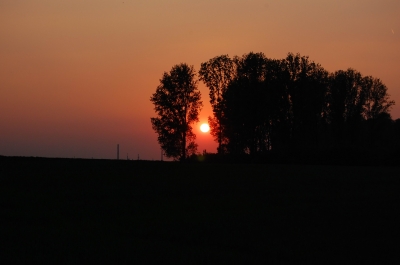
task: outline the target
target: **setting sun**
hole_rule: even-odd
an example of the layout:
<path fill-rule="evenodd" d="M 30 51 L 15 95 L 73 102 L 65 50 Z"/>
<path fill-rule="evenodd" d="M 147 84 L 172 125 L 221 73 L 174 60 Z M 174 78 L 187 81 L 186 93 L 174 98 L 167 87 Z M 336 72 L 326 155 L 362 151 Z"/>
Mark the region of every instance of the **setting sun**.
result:
<path fill-rule="evenodd" d="M 209 131 L 210 128 L 208 124 L 205 123 L 200 126 L 200 130 L 205 133 Z"/>

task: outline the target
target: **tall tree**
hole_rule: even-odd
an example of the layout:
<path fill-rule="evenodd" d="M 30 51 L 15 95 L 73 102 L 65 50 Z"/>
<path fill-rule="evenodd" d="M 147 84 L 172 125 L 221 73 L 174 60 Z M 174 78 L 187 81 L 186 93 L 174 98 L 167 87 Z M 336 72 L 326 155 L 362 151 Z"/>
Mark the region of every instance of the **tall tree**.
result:
<path fill-rule="evenodd" d="M 160 80 L 160 84 L 150 99 L 154 106 L 157 117 L 151 118 L 152 127 L 158 135 L 158 141 L 165 153 L 167 157 L 171 157 L 177 160 L 183 160 L 197 151 L 197 145 L 194 141 L 196 137 L 192 130 L 192 124 L 198 121 L 198 115 L 202 107 L 201 94 L 197 87 L 196 73 L 193 67 L 183 63 L 178 65 L 173 66 L 169 73 L 165 72 Z"/>
<path fill-rule="evenodd" d="M 386 145 L 391 142 L 396 143 L 395 139 L 388 134 L 394 126 L 394 124 L 389 113 L 390 108 L 396 103 L 388 98 L 389 96 L 387 92 L 387 88 L 380 79 L 369 76 L 363 77 L 363 78 L 362 85 L 366 95 L 365 103 L 363 109 L 363 118 L 367 121 L 363 122 L 368 125 L 364 130 L 369 137 L 367 144 L 372 146 L 381 145 Z"/>
<path fill-rule="evenodd" d="M 365 88 L 367 94 L 366 99 L 364 110 L 364 115 L 365 119 L 375 119 L 383 113 L 387 113 L 388 115 L 390 108 L 396 103 L 392 100 L 388 100 L 390 95 L 387 92 L 387 88 L 380 79 L 371 76 L 367 76 L 363 78 L 363 84 Z"/>
<path fill-rule="evenodd" d="M 362 73 L 350 68 L 345 71 L 341 70 L 337 71 L 330 76 L 329 95 L 329 114 L 331 126 L 336 142 L 343 145 L 356 144 L 360 139 L 359 135 L 360 125 L 363 120 L 364 107 L 367 99 L 367 93 L 365 83 L 361 74 Z"/>
<path fill-rule="evenodd" d="M 286 70 L 289 76 L 288 85 L 288 90 L 291 108 L 290 112 L 292 123 L 292 136 L 293 144 L 298 145 L 319 145 L 318 139 L 320 127 L 324 122 L 326 114 L 326 102 L 328 91 L 328 72 L 320 65 L 310 60 L 308 56 L 300 56 L 300 54 L 295 54 L 289 53 L 284 61 L 286 65 Z"/>
<path fill-rule="evenodd" d="M 362 119 L 363 107 L 366 101 L 366 92 L 363 83 L 363 78 L 360 72 L 350 68 L 345 71 L 341 70 L 337 71 L 331 75 L 329 100 L 331 119 L 332 123 L 341 122 L 339 123 L 359 121 Z"/>
<path fill-rule="evenodd" d="M 200 80 L 204 82 L 209 89 L 210 102 L 213 110 L 213 117 L 208 118 L 211 129 L 211 133 L 218 142 L 218 153 L 223 153 L 223 137 L 221 123 L 222 116 L 221 103 L 223 95 L 231 81 L 233 80 L 235 72 L 235 65 L 232 59 L 230 59 L 228 55 L 221 55 L 213 58 L 208 61 L 201 64 L 201 67 L 199 72 Z"/>
<path fill-rule="evenodd" d="M 266 107 L 268 107 L 265 101 L 267 97 L 264 83 L 265 79 L 267 62 L 268 60 L 263 53 L 255 53 L 251 52 L 240 57 L 235 57 L 235 62 L 237 66 L 237 81 L 241 88 L 240 98 L 240 104 L 236 105 L 237 111 L 238 109 L 242 116 L 241 124 L 243 127 L 243 134 L 248 152 L 253 155 L 262 151 L 264 151 L 268 141 L 268 114 Z"/>
<path fill-rule="evenodd" d="M 223 106 L 223 117 L 222 121 L 224 130 L 224 134 L 228 140 L 227 146 L 229 153 L 248 153 L 253 155 L 264 151 L 269 148 L 269 120 L 268 122 L 269 115 L 268 106 L 266 100 L 268 97 L 268 92 L 265 86 L 266 67 L 268 60 L 263 53 L 252 53 L 252 52 L 239 57 L 235 57 L 234 60 L 236 67 L 236 72 L 234 80 L 229 84 L 228 89 L 224 92 L 221 106 Z"/>
<path fill-rule="evenodd" d="M 265 97 L 264 102 L 266 110 L 268 114 L 268 143 L 267 150 L 276 150 L 287 147 L 290 136 L 291 120 L 291 113 L 290 96 L 287 88 L 289 77 L 289 73 L 286 69 L 286 64 L 285 60 L 268 59 L 266 67 L 266 73 L 264 82 L 265 90 Z"/>

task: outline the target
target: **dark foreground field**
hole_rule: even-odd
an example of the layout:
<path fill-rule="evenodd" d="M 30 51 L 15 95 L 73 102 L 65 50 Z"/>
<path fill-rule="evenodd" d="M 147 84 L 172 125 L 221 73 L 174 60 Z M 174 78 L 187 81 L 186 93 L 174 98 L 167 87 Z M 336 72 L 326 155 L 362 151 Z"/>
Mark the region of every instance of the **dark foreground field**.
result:
<path fill-rule="evenodd" d="M 241 164 L 185 164 L 165 162 L 23 158 L 10 158 L 0 157 L 0 205 L 1 209 L 0 234 L 2 264 L 23 263 L 29 264 L 38 263 L 70 264 L 96 262 L 115 264 L 130 264 L 169 263 L 196 264 L 269 263 L 273 264 L 326 262 L 333 261 L 351 263 L 358 261 L 375 261 L 381 265 L 397 258 L 400 246 L 398 213 L 400 197 L 400 167 L 353 167 Z"/>

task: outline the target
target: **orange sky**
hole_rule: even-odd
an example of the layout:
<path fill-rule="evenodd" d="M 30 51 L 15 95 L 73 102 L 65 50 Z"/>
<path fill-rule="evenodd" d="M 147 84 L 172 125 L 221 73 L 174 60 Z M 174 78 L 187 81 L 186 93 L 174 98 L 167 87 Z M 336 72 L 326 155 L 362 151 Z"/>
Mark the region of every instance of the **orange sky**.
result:
<path fill-rule="evenodd" d="M 113 1 L 109 0 L 5 0 L 0 3 L 0 155 L 99 158 L 116 158 L 116 145 L 120 143 L 120 157 L 125 158 L 128 152 L 130 158 L 160 159 L 160 151 L 155 134 L 151 128 L 150 117 L 154 116 L 153 106 L 149 99 L 154 92 L 164 71 L 169 71 L 173 65 L 183 62 L 193 65 L 198 70 L 201 63 L 217 55 L 226 54 L 233 56 L 251 52 L 263 52 L 268 58 L 283 58 L 289 52 L 307 55 L 330 71 L 352 67 L 364 74 L 381 78 L 389 89 L 389 95 L 398 103 L 391 111 L 393 118 L 400 118 L 400 0 L 227 0 L 154 0 L 150 1 L 136 0 Z M 199 151 L 215 152 L 216 146 L 210 135 L 201 133 L 197 124 L 195 131 L 198 137 Z M 204 107 L 199 119 L 204 122 L 211 113 L 207 89 L 200 83 Z"/>

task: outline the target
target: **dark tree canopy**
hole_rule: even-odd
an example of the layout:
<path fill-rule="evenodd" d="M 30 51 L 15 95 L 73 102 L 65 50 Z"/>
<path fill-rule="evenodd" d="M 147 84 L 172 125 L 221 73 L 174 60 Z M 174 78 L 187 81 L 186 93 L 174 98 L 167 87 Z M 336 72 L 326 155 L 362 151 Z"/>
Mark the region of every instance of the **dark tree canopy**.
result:
<path fill-rule="evenodd" d="M 255 154 L 262 153 L 280 146 L 287 146 L 300 143 L 305 144 L 317 142 L 320 124 L 326 117 L 326 100 L 328 77 L 328 73 L 319 65 L 309 61 L 308 57 L 290 54 L 284 60 L 269 59 L 262 53 L 250 53 L 234 58 L 236 73 L 223 94 L 221 105 L 223 134 L 227 140 L 227 148 L 229 153 L 242 153 Z"/>
<path fill-rule="evenodd" d="M 360 136 L 364 130 L 364 136 L 370 134 L 365 130 L 376 130 L 362 125 L 366 120 L 371 125 L 376 123 L 375 120 L 385 117 L 390 117 L 389 111 L 394 102 L 389 100 L 389 96 L 387 93 L 387 88 L 379 79 L 369 76 L 363 77 L 360 73 L 350 67 L 347 71 L 340 70 L 330 75 L 328 102 L 329 110 L 329 121 L 333 131 L 335 143 L 343 145 L 354 144 L 364 139 Z"/>
<path fill-rule="evenodd" d="M 383 113 L 388 113 L 390 109 L 395 103 L 393 100 L 389 100 L 389 95 L 387 92 L 387 88 L 380 79 L 372 77 L 373 76 L 364 77 L 363 83 L 365 87 L 366 92 L 366 101 L 364 105 L 363 115 L 365 119 L 375 119 L 379 117 Z"/>
<path fill-rule="evenodd" d="M 328 72 L 319 65 L 312 61 L 306 56 L 295 55 L 290 53 L 284 60 L 285 69 L 289 78 L 287 84 L 287 92 L 289 95 L 289 112 L 292 140 L 291 144 L 296 146 L 307 145 L 319 145 L 318 133 L 320 129 L 320 125 L 324 122 L 327 114 L 326 104 L 328 77 Z"/>
<path fill-rule="evenodd" d="M 290 53 L 282 60 L 268 58 L 262 53 L 251 52 L 240 57 L 236 56 L 231 60 L 227 55 L 218 56 L 201 65 L 200 78 L 210 90 L 210 99 L 215 117 L 209 119 L 213 136 L 219 144 L 219 150 L 229 154 L 245 154 L 256 155 L 265 153 L 271 150 L 287 150 L 307 148 L 330 148 L 338 146 L 363 146 L 381 143 L 383 126 L 390 127 L 388 121 L 391 121 L 389 111 L 394 102 L 389 99 L 386 86 L 378 79 L 370 76 L 364 76 L 352 69 L 338 71 L 331 74 L 320 65 L 312 61 L 308 57 Z"/>
<path fill-rule="evenodd" d="M 228 86 L 232 81 L 234 77 L 235 73 L 235 66 L 234 61 L 230 59 L 228 55 L 222 55 L 213 58 L 206 62 L 201 64 L 201 67 L 199 72 L 200 80 L 204 82 L 209 89 L 210 102 L 213 110 L 213 117 L 208 118 L 210 127 L 211 129 L 211 133 L 219 144 L 218 149 L 218 154 L 223 152 L 222 144 L 225 143 L 222 133 L 221 122 L 222 116 L 221 103 L 223 94 L 226 90 Z"/>
<path fill-rule="evenodd" d="M 234 58 L 237 72 L 233 81 L 230 85 L 225 93 L 224 104 L 226 106 L 224 120 L 227 129 L 226 134 L 230 140 L 227 145 L 229 152 L 254 154 L 262 150 L 265 151 L 268 147 L 269 111 L 267 101 L 269 89 L 265 89 L 265 80 L 268 61 L 263 53 L 250 53 L 242 56 Z"/>
<path fill-rule="evenodd" d="M 394 103 L 389 96 L 387 88 L 380 79 L 369 76 L 364 76 L 359 72 L 351 68 L 330 73 L 306 56 L 290 53 L 283 59 L 269 59 L 262 53 L 252 52 L 231 58 L 227 55 L 217 56 L 201 64 L 199 78 L 208 87 L 213 116 L 208 118 L 212 136 L 218 144 L 218 157 L 250 157 L 251 159 L 277 153 L 285 155 L 306 152 L 310 154 L 349 154 L 355 150 L 360 154 L 364 154 L 366 150 L 400 150 L 399 120 L 393 121 L 389 112 Z M 202 105 L 194 69 L 184 63 L 173 67 L 169 73 L 164 73 L 156 92 L 151 98 L 158 116 L 151 119 L 153 128 L 158 134 L 158 141 L 168 157 L 172 157 L 177 160 L 182 160 L 194 154 L 197 147 L 191 125 L 198 120 L 198 115 Z"/>
<path fill-rule="evenodd" d="M 178 65 L 173 66 L 169 73 L 165 72 L 160 80 L 160 84 L 150 99 L 153 102 L 157 117 L 151 118 L 152 127 L 158 135 L 158 141 L 164 151 L 166 156 L 174 158 L 176 160 L 183 160 L 197 151 L 197 145 L 194 141 L 196 137 L 192 130 L 192 124 L 198 121 L 198 115 L 202 106 L 201 95 L 197 88 L 197 82 L 195 70 L 192 66 L 183 63 Z"/>

